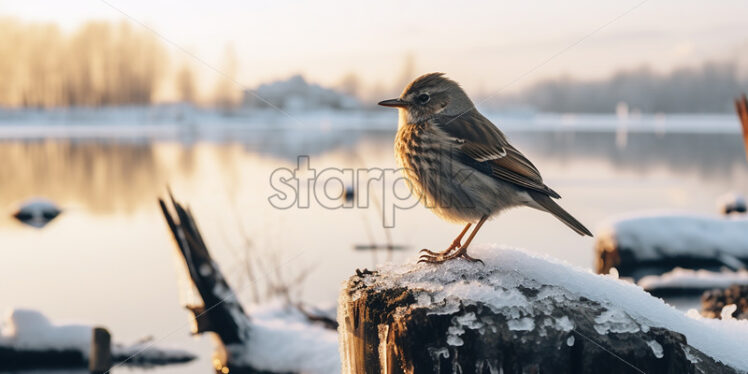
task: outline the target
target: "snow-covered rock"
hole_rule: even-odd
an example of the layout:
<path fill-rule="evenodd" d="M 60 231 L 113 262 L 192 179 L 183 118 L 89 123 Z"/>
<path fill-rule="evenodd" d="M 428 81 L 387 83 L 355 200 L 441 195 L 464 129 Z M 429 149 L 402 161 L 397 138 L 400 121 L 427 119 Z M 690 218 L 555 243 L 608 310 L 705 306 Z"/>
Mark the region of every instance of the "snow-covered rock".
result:
<path fill-rule="evenodd" d="M 744 270 L 733 271 L 725 270 L 717 272 L 706 270 L 697 270 L 676 268 L 671 271 L 665 273 L 661 275 L 652 275 L 646 276 L 640 279 L 637 284 L 650 293 L 660 296 L 664 295 L 689 294 L 702 294 L 705 290 L 716 289 L 723 289 L 735 284 L 748 285 L 748 270 Z"/>
<path fill-rule="evenodd" d="M 23 202 L 13 214 L 14 218 L 23 223 L 36 228 L 42 228 L 57 217 L 63 210 L 53 202 L 43 198 L 35 198 L 27 201 Z"/>
<path fill-rule="evenodd" d="M 39 311 L 28 309 L 14 309 L 8 311 L 0 327 L 0 370 L 4 369 L 25 367 L 32 368 L 41 365 L 45 367 L 53 367 L 58 364 L 65 366 L 86 366 L 90 352 L 93 326 L 83 324 L 54 324 Z M 112 357 L 115 362 L 123 362 L 127 365 L 149 366 L 192 361 L 196 356 L 184 350 L 159 347 L 151 343 L 141 342 L 131 345 L 118 343 L 112 346 Z"/>
<path fill-rule="evenodd" d="M 718 270 L 723 266 L 735 270 L 745 268 L 748 260 L 748 220 L 743 216 L 732 218 L 712 216 L 669 213 L 667 214 L 634 214 L 608 221 L 599 227 L 596 234 L 597 273 L 608 273 L 614 266 L 620 275 L 637 279 L 647 275 L 658 274 L 669 271 L 676 267 Z"/>
<path fill-rule="evenodd" d="M 52 323 L 39 311 L 28 309 L 15 309 L 7 312 L 3 322 L 0 326 L 0 346 L 11 347 L 20 350 L 31 350 L 35 351 L 56 350 L 60 351 L 67 350 L 73 350 L 81 352 L 88 358 L 92 334 L 92 326 L 79 324 L 57 325 Z"/>
<path fill-rule="evenodd" d="M 638 286 L 609 276 L 597 275 L 551 258 L 534 256 L 521 251 L 493 246 L 473 247 L 471 254 L 485 261 L 485 265 L 458 260 L 439 265 L 415 264 L 382 266 L 373 272 L 360 272 L 345 284 L 338 304 L 343 373 L 376 372 L 378 368 L 397 367 L 426 371 L 443 370 L 469 372 L 483 371 L 511 373 L 527 370 L 542 372 L 626 372 L 634 367 L 643 372 L 732 372 L 748 370 L 748 349 L 743 342 L 748 332 L 748 321 L 718 321 L 684 314 L 645 292 Z"/>

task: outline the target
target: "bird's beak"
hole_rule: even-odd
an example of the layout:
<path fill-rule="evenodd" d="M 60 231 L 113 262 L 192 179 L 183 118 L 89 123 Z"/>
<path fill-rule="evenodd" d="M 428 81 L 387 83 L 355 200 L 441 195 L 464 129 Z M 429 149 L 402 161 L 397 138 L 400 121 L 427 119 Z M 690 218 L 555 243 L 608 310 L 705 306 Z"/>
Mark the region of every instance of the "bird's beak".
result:
<path fill-rule="evenodd" d="M 377 104 L 381 106 L 392 107 L 403 108 L 408 106 L 407 102 L 398 98 L 396 99 L 391 99 L 382 101 Z"/>

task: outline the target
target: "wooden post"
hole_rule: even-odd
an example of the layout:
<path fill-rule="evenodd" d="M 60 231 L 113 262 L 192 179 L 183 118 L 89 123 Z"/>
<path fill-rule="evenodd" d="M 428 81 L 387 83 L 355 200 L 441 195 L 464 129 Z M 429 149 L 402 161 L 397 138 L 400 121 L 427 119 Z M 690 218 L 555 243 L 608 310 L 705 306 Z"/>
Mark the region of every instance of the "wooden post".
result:
<path fill-rule="evenodd" d="M 735 100 L 736 111 L 739 118 L 741 122 L 743 135 L 744 144 L 746 151 L 746 157 L 748 160 L 748 99 L 744 93 L 741 97 Z"/>
<path fill-rule="evenodd" d="M 94 374 L 102 374 L 110 370 L 112 366 L 111 343 L 111 337 L 109 332 L 105 328 L 99 327 L 94 327 L 92 334 L 92 338 L 89 361 L 89 371 Z"/>
<path fill-rule="evenodd" d="M 449 268 L 456 264 L 446 264 L 439 267 L 417 267 L 405 265 L 402 269 L 388 269 L 380 272 L 362 271 L 350 278 L 341 293 L 338 314 L 343 374 L 468 373 L 486 374 L 495 373 L 515 374 L 526 373 L 733 373 L 737 372 L 689 345 L 684 336 L 664 328 L 640 324 L 613 306 L 585 298 L 558 286 L 540 284 L 534 279 L 518 280 L 518 270 L 500 271 L 490 269 L 489 265 L 463 266 L 458 272 Z M 445 294 L 445 289 L 458 290 L 454 293 Z M 483 301 L 487 294 L 496 296 Z M 607 316 L 613 316 L 611 326 Z"/>

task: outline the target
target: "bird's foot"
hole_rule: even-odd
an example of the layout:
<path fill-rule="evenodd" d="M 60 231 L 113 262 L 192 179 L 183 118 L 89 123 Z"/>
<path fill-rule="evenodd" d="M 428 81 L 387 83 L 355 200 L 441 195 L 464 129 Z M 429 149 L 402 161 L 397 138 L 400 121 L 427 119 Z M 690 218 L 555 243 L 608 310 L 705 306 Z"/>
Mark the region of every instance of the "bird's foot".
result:
<path fill-rule="evenodd" d="M 444 250 L 440 252 L 435 252 L 425 248 L 418 252 L 423 254 L 422 257 L 425 255 L 433 257 L 444 256 L 446 256 L 450 254 L 453 250 L 461 248 L 461 245 L 460 240 L 455 239 L 449 247 Z"/>
<path fill-rule="evenodd" d="M 430 254 L 428 253 L 420 255 L 418 263 L 423 263 L 440 264 L 453 259 L 460 258 L 464 259 L 470 262 L 479 262 L 484 265 L 484 263 L 482 260 L 472 257 L 467 254 L 467 248 L 459 248 L 459 250 L 453 253 L 438 253 Z"/>

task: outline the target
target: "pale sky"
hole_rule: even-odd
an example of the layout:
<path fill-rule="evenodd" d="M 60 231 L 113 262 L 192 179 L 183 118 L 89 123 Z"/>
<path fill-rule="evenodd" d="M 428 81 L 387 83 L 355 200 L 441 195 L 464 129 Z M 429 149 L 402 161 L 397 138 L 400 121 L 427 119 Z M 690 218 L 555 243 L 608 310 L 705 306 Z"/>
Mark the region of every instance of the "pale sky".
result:
<path fill-rule="evenodd" d="M 647 64 L 659 71 L 667 71 L 677 66 L 698 64 L 705 60 L 735 57 L 742 53 L 742 61 L 748 60 L 748 1 L 742 0 L 648 0 L 630 12 L 641 0 L 600 1 L 596 0 L 508 2 L 398 1 L 384 0 L 368 3 L 344 1 L 301 1 L 285 0 L 270 2 L 223 1 L 105 0 L 131 17 L 145 23 L 173 42 L 188 49 L 218 69 L 226 45 L 233 44 L 239 59 L 239 81 L 249 86 L 298 73 L 323 84 L 336 84 L 348 71 L 358 74 L 366 84 L 389 86 L 398 80 L 405 54 L 413 54 L 417 72 L 443 71 L 470 89 L 489 93 L 503 88 L 516 89 L 543 78 L 565 75 L 588 79 L 604 77 L 617 70 Z M 120 20 L 127 18 L 101 0 L 72 0 L 57 2 L 37 0 L 3 0 L 0 4 L 0 14 L 28 21 L 51 21 L 70 31 L 84 21 L 96 19 Z M 620 16 L 620 18 L 544 64 L 550 58 Z M 198 67 L 198 75 L 215 75 L 208 69 Z M 181 52 L 170 47 L 175 60 L 182 57 Z"/>

